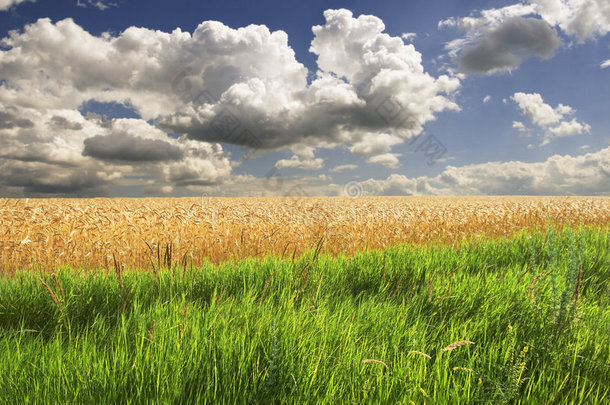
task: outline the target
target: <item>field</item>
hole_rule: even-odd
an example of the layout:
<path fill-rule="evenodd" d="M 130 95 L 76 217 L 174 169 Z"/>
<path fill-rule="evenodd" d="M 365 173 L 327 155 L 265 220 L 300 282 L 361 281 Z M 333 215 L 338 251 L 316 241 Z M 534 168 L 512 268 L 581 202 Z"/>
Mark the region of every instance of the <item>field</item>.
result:
<path fill-rule="evenodd" d="M 438 242 L 449 244 L 476 236 L 509 237 L 523 229 L 540 230 L 550 223 L 560 226 L 569 221 L 578 225 L 610 225 L 610 198 L 552 197 L 379 197 L 357 198 L 205 198 L 175 199 L 70 199 L 40 200 L 0 199 L 0 267 L 5 274 L 19 269 L 36 267 L 51 270 L 63 265 L 81 269 L 112 269 L 115 261 L 128 268 L 157 268 L 161 265 L 201 265 L 208 261 L 215 263 L 247 257 L 263 257 L 268 254 L 289 258 L 320 245 L 321 253 L 338 254 L 390 247 L 400 243 L 427 244 Z"/>
<path fill-rule="evenodd" d="M 1 200 L 0 213 L 2 245 L 0 297 L 0 403 L 248 403 L 252 404 L 437 403 L 604 403 L 610 400 L 610 204 L 608 198 L 437 198 L 289 199 Z"/>

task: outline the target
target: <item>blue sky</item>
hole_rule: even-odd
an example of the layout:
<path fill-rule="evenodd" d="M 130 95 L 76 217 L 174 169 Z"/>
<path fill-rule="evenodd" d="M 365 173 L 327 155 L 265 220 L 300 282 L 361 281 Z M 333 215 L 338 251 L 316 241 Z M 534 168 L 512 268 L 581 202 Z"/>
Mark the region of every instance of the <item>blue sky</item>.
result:
<path fill-rule="evenodd" d="M 417 1 L 208 2 L 194 1 L 0 0 L 0 168 L 0 197 L 95 196 L 432 195 L 524 194 L 534 195 L 610 195 L 610 6 L 605 0 Z"/>

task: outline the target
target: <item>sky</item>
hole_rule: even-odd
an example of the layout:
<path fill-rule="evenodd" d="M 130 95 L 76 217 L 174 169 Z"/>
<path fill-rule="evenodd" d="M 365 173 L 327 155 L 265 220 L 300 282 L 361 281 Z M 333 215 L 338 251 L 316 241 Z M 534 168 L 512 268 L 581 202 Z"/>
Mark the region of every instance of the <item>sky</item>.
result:
<path fill-rule="evenodd" d="M 610 4 L 607 0 L 381 1 L 234 1 L 212 2 L 197 0 L 0 0 L 0 197 L 134 197 L 227 196 L 508 195 L 577 195 L 610 196 Z"/>

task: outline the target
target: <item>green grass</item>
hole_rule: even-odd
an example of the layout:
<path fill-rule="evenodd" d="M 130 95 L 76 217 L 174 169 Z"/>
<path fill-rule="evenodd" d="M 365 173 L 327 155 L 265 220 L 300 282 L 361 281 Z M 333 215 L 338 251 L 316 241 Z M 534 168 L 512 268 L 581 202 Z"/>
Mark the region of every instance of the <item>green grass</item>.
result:
<path fill-rule="evenodd" d="M 535 403 L 600 403 L 610 401 L 610 233 L 607 229 L 551 230 L 546 233 L 525 233 L 508 240 L 474 240 L 458 246 L 400 247 L 335 258 L 308 254 L 294 261 L 270 258 L 196 268 L 175 268 L 157 273 L 128 271 L 121 274 L 83 273 L 65 268 L 55 277 L 32 270 L 0 279 L 0 403 L 207 403 L 211 404 L 402 403 Z M 448 352 L 441 349 L 459 340 L 473 341 Z"/>

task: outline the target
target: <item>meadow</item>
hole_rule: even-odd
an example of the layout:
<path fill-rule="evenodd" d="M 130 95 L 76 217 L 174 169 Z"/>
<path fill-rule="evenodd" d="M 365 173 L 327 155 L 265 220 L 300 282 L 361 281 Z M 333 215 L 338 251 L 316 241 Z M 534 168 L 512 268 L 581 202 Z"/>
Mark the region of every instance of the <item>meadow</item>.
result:
<path fill-rule="evenodd" d="M 454 233 L 422 242 L 402 229 L 402 222 L 388 214 L 388 208 L 416 203 L 407 199 L 371 199 L 350 204 L 367 204 L 377 220 L 357 234 L 371 242 L 355 242 L 343 254 L 332 241 L 358 239 L 354 234 L 339 239 L 332 220 L 318 224 L 326 233 L 302 236 L 286 230 L 282 242 L 262 244 L 271 237 L 259 237 L 258 250 L 237 238 L 236 251 L 188 260 L 177 253 L 191 234 L 185 233 L 155 245 L 145 240 L 141 252 L 117 238 L 107 254 L 84 255 L 99 261 L 82 261 L 84 246 L 97 246 L 94 239 L 81 238 L 61 246 L 60 238 L 36 239 L 35 228 L 29 228 L 29 242 L 21 244 L 28 230 L 9 228 L 23 250 L 6 259 L 7 237 L 3 241 L 3 272 L 0 283 L 0 403 L 226 403 L 262 404 L 393 403 L 403 404 L 516 403 L 604 403 L 610 400 L 610 301 L 610 237 L 608 199 L 481 199 L 447 199 L 419 203 L 419 218 L 410 223 L 430 236 L 452 228 Z M 54 223 L 58 233 L 73 231 L 75 200 L 68 200 L 60 221 L 48 217 L 45 224 Z M 21 200 L 4 207 L 5 212 L 21 204 L 36 204 L 32 217 L 48 209 L 60 215 L 61 201 L 50 204 Z M 490 215 L 480 215 L 481 206 L 463 220 L 459 214 L 478 204 L 489 204 Z M 437 214 L 436 229 L 424 214 L 429 207 L 448 207 Z M 146 218 L 154 226 L 173 227 L 171 219 Z M 349 211 L 354 207 L 344 203 L 342 216 L 365 217 L 366 213 Z M 40 253 L 30 249 L 50 246 L 74 248 Z M 244 224 L 228 217 L 236 202 L 217 223 Z M 283 249 L 284 244 L 300 240 L 299 249 Z M 345 234 L 360 224 L 344 222 Z M 396 230 L 380 228 L 392 220 Z M 105 228 L 118 233 L 119 222 Z M 287 224 L 298 223 L 296 217 L 284 218 Z M 395 208 L 402 219 L 412 215 Z M 132 217 L 119 209 L 112 215 Z M 124 230 L 122 238 L 136 238 Z M 203 241 L 217 234 L 204 234 Z M 143 260 L 141 267 L 130 263 Z"/>

